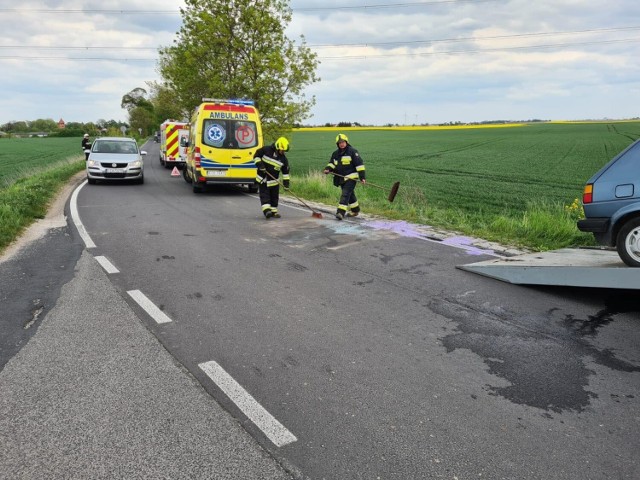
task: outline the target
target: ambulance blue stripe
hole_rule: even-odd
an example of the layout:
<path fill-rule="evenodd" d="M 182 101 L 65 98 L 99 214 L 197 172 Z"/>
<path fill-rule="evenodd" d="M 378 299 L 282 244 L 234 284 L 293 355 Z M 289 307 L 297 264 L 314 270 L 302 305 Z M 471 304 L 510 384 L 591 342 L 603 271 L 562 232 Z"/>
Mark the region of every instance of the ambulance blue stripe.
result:
<path fill-rule="evenodd" d="M 256 168 L 253 160 L 240 164 L 224 164 L 202 158 L 201 159 L 201 166 L 205 168 L 220 168 L 218 169 L 227 168 L 234 168 L 247 169 Z"/>

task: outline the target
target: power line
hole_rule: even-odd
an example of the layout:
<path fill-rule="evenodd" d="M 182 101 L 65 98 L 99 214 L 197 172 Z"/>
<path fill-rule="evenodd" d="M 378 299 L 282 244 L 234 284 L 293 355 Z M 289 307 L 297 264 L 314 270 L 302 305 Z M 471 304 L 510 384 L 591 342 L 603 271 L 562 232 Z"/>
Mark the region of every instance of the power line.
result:
<path fill-rule="evenodd" d="M 422 7 L 428 7 L 449 4 L 474 3 L 494 2 L 497 0 L 435 0 L 437 1 L 391 3 L 351 6 L 313 7 L 290 8 L 293 12 L 300 11 L 323 11 L 346 10 L 367 10 L 397 8 Z M 115 9 L 32 9 L 10 8 L 0 8 L 0 13 L 35 13 L 58 14 L 89 13 L 126 15 L 173 15 L 181 13 L 176 10 L 137 10 Z"/>
<path fill-rule="evenodd" d="M 504 35 L 476 37 L 464 37 L 443 39 L 421 40 L 411 41 L 389 42 L 362 43 L 344 44 L 324 44 L 308 45 L 308 47 L 319 48 L 339 47 L 350 46 L 367 46 L 390 45 L 404 45 L 426 43 L 436 43 L 472 41 L 486 40 L 509 39 L 546 36 L 563 35 L 569 35 L 591 33 L 601 33 L 634 30 L 640 30 L 640 26 L 633 26 L 631 27 L 623 27 L 599 29 L 592 29 L 569 31 L 544 32 Z"/>
<path fill-rule="evenodd" d="M 435 52 L 409 53 L 378 54 L 370 55 L 345 55 L 339 56 L 317 57 L 321 60 L 358 59 L 363 59 L 393 57 L 420 57 L 440 55 L 455 55 L 468 54 L 491 53 L 503 51 L 528 50 L 533 50 L 554 48 L 621 43 L 627 43 L 640 42 L 640 38 L 634 38 L 586 42 L 547 44 L 537 45 L 479 49 L 471 50 L 454 50 Z M 53 60 L 90 61 L 136 62 L 156 62 L 157 58 L 152 59 L 150 58 L 128 59 L 104 57 L 73 57 L 49 56 L 0 55 L 0 60 L 5 59 Z"/>
<path fill-rule="evenodd" d="M 419 44 L 450 43 L 468 41 L 499 40 L 548 36 L 585 34 L 618 32 L 634 30 L 640 30 L 640 26 L 629 26 L 627 27 L 619 27 L 599 29 L 590 29 L 570 31 L 541 32 L 491 36 L 450 38 L 408 41 L 386 42 L 353 43 L 333 44 L 311 44 L 306 46 L 310 48 L 342 48 L 340 47 L 370 46 L 413 45 Z M 97 50 L 101 49 L 108 50 L 158 50 L 158 47 L 129 47 L 107 46 L 47 46 L 25 45 L 0 45 L 0 49 L 21 49 L 44 50 Z M 604 40 L 601 42 L 608 42 Z"/>

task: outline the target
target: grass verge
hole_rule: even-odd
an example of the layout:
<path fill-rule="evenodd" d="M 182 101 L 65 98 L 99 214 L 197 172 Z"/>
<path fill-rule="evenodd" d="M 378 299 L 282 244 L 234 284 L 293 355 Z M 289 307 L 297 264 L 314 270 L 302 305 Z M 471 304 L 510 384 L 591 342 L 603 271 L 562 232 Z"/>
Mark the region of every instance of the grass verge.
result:
<path fill-rule="evenodd" d="M 7 187 L 0 189 L 0 254 L 4 251 L 24 230 L 36 220 L 44 218 L 51 201 L 72 176 L 85 168 L 85 161 L 81 160 L 66 163 L 28 177 L 20 178 Z"/>

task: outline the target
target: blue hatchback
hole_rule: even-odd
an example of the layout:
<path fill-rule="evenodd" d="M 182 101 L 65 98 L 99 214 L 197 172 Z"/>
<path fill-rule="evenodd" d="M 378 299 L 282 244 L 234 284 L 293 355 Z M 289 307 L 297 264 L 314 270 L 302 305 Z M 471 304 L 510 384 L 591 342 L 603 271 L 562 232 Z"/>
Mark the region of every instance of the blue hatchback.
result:
<path fill-rule="evenodd" d="M 616 248 L 621 259 L 628 265 L 632 267 L 640 267 L 640 140 L 638 140 L 620 153 L 590 178 L 584 188 L 582 201 L 586 218 L 579 221 L 577 225 L 580 231 L 593 233 L 599 244 Z"/>

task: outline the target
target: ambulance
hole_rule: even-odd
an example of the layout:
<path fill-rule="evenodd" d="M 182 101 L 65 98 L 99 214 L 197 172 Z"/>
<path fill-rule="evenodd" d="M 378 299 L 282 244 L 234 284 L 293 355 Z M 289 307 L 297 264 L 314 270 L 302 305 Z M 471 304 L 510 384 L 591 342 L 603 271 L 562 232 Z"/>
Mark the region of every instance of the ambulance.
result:
<path fill-rule="evenodd" d="M 196 108 L 191 118 L 187 152 L 187 159 L 183 174 L 185 181 L 192 185 L 194 193 L 201 193 L 207 185 L 245 185 L 251 193 L 257 191 L 255 180 L 257 172 L 253 159 L 256 151 L 263 146 L 262 128 L 258 111 L 252 100 L 213 99 L 203 98 L 203 102 Z"/>
<path fill-rule="evenodd" d="M 183 122 L 167 119 L 160 126 L 160 164 L 168 168 L 175 166 L 182 169 L 186 162 L 187 147 L 189 132 L 189 125 Z"/>

